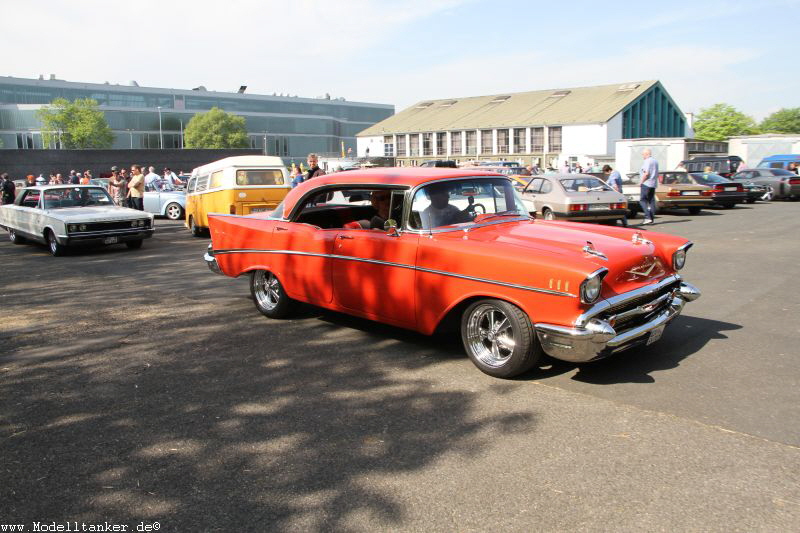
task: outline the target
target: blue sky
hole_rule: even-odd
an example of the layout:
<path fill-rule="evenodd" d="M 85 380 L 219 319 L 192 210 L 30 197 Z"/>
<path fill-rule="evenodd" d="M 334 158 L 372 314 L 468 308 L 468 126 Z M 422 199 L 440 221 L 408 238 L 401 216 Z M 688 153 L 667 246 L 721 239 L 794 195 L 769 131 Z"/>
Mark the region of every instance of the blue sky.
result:
<path fill-rule="evenodd" d="M 722 1 L 677 1 L 642 4 L 623 2 L 527 2 L 507 0 L 365 0 L 315 1 L 230 0 L 222 2 L 138 0 L 134 3 L 111 0 L 74 0 L 4 5 L 4 19 L 14 22 L 3 29 L 6 46 L 1 74 L 33 78 L 51 73 L 70 81 L 125 83 L 132 79 L 145 86 L 189 88 L 202 84 L 211 90 L 231 91 L 248 84 L 248 92 L 295 94 L 309 98 L 327 93 L 353 100 L 394 104 L 399 111 L 419 100 L 659 79 L 686 113 L 724 101 L 759 119 L 782 107 L 800 107 L 800 72 L 798 68 L 800 0 Z"/>

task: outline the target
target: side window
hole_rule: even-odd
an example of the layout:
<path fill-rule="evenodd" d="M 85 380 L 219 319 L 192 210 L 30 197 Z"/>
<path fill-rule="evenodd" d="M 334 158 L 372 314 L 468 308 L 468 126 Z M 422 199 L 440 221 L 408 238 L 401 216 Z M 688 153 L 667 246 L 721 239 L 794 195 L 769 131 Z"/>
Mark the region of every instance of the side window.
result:
<path fill-rule="evenodd" d="M 208 182 L 209 176 L 207 175 L 202 175 L 197 177 L 196 190 L 196 192 L 201 192 L 207 190 L 208 186 Z"/>
<path fill-rule="evenodd" d="M 32 208 L 36 208 L 38 205 L 40 197 L 39 191 L 25 191 L 24 195 L 21 199 L 20 205 L 26 207 Z"/>
<path fill-rule="evenodd" d="M 195 191 L 197 179 L 196 177 L 192 177 L 189 181 L 187 187 L 187 193 L 192 193 Z"/>
<path fill-rule="evenodd" d="M 543 178 L 540 191 L 542 194 L 546 194 L 551 192 L 553 186 L 551 181 L 544 179 Z"/>
<path fill-rule="evenodd" d="M 224 183 L 224 170 L 220 170 L 211 174 L 210 180 L 210 184 L 208 186 L 209 189 L 214 189 L 222 187 Z"/>
<path fill-rule="evenodd" d="M 529 191 L 535 194 L 541 192 L 542 185 L 545 179 L 541 178 L 534 178 L 528 190 Z"/>

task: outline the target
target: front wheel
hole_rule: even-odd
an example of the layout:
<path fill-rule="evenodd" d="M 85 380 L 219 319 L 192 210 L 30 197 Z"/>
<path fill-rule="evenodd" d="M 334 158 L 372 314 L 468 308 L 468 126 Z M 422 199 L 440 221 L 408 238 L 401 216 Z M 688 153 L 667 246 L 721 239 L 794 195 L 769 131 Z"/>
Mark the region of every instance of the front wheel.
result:
<path fill-rule="evenodd" d="M 165 212 L 166 216 L 170 220 L 179 220 L 183 218 L 184 213 L 184 209 L 180 204 L 176 203 L 170 203 L 166 208 Z"/>
<path fill-rule="evenodd" d="M 542 359 L 543 352 L 536 338 L 536 334 L 528 316 L 518 307 L 502 300 L 492 299 L 483 299 L 474 303 L 467 308 L 462 316 L 461 327 L 462 340 L 466 351 L 473 363 L 483 372 L 494 377 L 509 378 L 516 376 L 530 369 Z"/>
<path fill-rule="evenodd" d="M 256 270 L 251 273 L 250 280 L 250 285 L 251 295 L 259 312 L 270 318 L 278 319 L 287 317 L 291 312 L 294 301 L 287 296 L 278 278 L 271 272 L 264 270 Z"/>
<path fill-rule="evenodd" d="M 53 256 L 57 257 L 65 255 L 66 251 L 66 246 L 62 245 L 58 243 L 55 234 L 51 231 L 47 231 L 47 239 L 50 251 Z"/>
<path fill-rule="evenodd" d="M 690 215 L 697 215 L 701 212 L 701 208 L 699 207 L 694 206 L 688 208 L 688 211 Z"/>

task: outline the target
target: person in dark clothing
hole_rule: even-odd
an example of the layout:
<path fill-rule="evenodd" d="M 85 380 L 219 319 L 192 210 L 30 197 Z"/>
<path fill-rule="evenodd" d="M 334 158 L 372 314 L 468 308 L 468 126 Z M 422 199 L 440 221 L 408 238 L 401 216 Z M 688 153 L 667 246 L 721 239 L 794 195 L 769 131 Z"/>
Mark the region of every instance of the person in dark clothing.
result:
<path fill-rule="evenodd" d="M 13 204 L 15 199 L 15 184 L 7 173 L 3 173 L 0 177 L 1 180 L 0 185 L 2 192 L 2 204 Z"/>
<path fill-rule="evenodd" d="M 325 173 L 318 165 L 318 156 L 314 153 L 310 153 L 307 158 L 309 169 L 306 174 L 304 182 L 305 181 L 316 177 L 325 175 Z"/>

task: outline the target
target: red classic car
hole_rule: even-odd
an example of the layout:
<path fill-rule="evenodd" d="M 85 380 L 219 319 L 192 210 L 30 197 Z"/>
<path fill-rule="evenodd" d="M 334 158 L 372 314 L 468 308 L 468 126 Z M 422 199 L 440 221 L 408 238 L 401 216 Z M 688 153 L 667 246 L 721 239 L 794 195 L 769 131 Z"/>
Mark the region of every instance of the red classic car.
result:
<path fill-rule="evenodd" d="M 459 322 L 466 353 L 481 371 L 496 377 L 513 377 L 537 365 L 544 353 L 571 362 L 591 361 L 634 346 L 658 341 L 666 324 L 681 312 L 685 302 L 695 300 L 701 293 L 678 276 L 692 243 L 680 237 L 605 226 L 531 219 L 508 177 L 474 169 L 378 168 L 314 178 L 293 189 L 272 213 L 244 216 L 220 214 L 209 216 L 212 242 L 204 258 L 213 271 L 233 277 L 249 274 L 251 292 L 258 311 L 273 319 L 287 316 L 296 300 L 429 334 L 445 324 Z"/>

